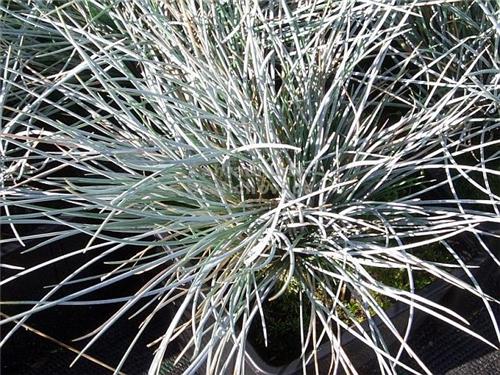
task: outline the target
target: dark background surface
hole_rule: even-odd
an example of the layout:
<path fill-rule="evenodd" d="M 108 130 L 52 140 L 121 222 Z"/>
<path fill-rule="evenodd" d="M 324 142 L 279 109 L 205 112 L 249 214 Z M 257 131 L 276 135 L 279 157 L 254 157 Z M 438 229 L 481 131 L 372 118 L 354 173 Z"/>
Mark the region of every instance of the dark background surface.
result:
<path fill-rule="evenodd" d="M 70 369 L 69 366 L 76 357 L 75 353 L 40 335 L 24 328 L 19 328 L 1 350 L 1 375 L 48 374 L 59 375 L 70 374 L 87 375 L 111 374 L 111 371 L 85 358 L 80 358 Z M 93 331 L 111 317 L 122 304 L 100 304 L 102 305 L 58 306 L 38 313 L 26 321 L 25 324 L 65 344 L 81 350 L 90 339 L 74 340 Z M 67 259 L 8 284 L 0 290 L 2 301 L 17 300 L 37 300 L 51 289 L 40 290 L 40 286 L 53 285 L 96 255 L 96 251 Z M 86 353 L 112 367 L 116 367 L 138 330 L 140 324 L 151 310 L 148 310 L 132 319 L 128 319 L 138 308 L 134 308 L 121 318 L 94 343 Z M 5 246 L 1 248 L 2 263 L 28 267 L 84 247 L 88 240 L 88 236 L 78 235 L 43 246 L 30 253 L 21 254 L 19 246 Z M 126 374 L 141 374 L 146 372 L 153 358 L 153 350 L 146 345 L 159 338 L 166 330 L 171 319 L 171 311 L 164 309 L 158 313 L 134 347 L 122 370 Z M 126 297 L 134 294 L 152 274 L 146 273 L 131 277 L 95 293 L 85 296 L 84 300 L 96 300 L 114 297 Z M 112 256 L 105 259 L 107 261 L 126 259 L 137 252 L 137 248 L 125 247 Z M 82 273 L 81 277 L 110 272 L 116 265 L 99 264 L 87 272 Z M 27 306 L 0 305 L 2 313 L 11 316 L 27 309 Z M 91 286 L 93 282 L 83 283 L 66 287 L 59 297 L 77 291 L 81 288 Z M 178 352 L 180 347 L 177 341 L 169 346 L 167 354 L 172 355 Z M 0 326 L 2 337 L 14 327 L 14 322 Z M 1 279 L 9 277 L 14 272 L 2 269 Z M 47 226 L 40 232 L 55 230 L 54 226 Z M 29 248 L 41 241 L 33 240 L 27 243 Z"/>

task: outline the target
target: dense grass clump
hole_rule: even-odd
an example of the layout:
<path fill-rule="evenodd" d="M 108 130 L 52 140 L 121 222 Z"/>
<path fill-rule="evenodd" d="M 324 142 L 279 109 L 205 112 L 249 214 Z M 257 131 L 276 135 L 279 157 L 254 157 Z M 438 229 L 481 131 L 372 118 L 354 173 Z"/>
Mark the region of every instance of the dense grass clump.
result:
<path fill-rule="evenodd" d="M 183 332 L 191 338 L 181 355 L 191 360 L 188 372 L 201 366 L 209 374 L 242 373 L 248 334 L 258 329 L 266 346 L 269 305 L 281 298 L 297 306 L 297 337 L 304 367 L 317 360 L 309 351 L 324 343 L 331 343 L 331 373 L 343 367 L 349 374 L 357 371 L 340 344 L 339 333 L 348 331 L 375 350 L 381 373 L 396 373 L 403 368 L 414 373 L 430 372 L 417 357 L 417 369 L 399 361 L 403 353 L 416 357 L 407 343 L 414 310 L 421 310 L 481 339 L 459 314 L 416 295 L 416 275 L 425 274 L 463 289 L 483 301 L 499 339 L 500 333 L 491 305 L 500 301 L 484 293 L 471 272 L 457 238 L 468 236 L 475 244 L 475 252 L 500 265 L 488 241 L 500 223 L 499 157 L 500 48 L 499 2 L 492 1 L 409 1 L 297 0 L 291 1 L 111 0 L 33 1 L 9 0 L 0 4 L 2 60 L 0 157 L 1 173 L 2 245 L 16 242 L 35 252 L 30 238 L 48 243 L 84 233 L 89 238 L 82 249 L 31 267 L 3 264 L 13 274 L 0 282 L 4 288 L 69 257 L 92 254 L 90 259 L 51 286 L 38 301 L 2 301 L 27 304 L 25 311 L 2 321 L 18 323 L 3 339 L 1 345 L 32 315 L 58 305 L 73 304 L 104 288 L 112 290 L 123 280 L 147 271 L 150 276 L 132 295 L 108 300 L 121 305 L 92 335 L 85 351 L 121 318 L 142 313 L 145 317 L 116 371 L 120 370 L 130 351 L 153 316 L 174 305 L 176 313 L 167 331 L 160 333 L 150 373 L 157 373 L 168 344 Z M 411 312 L 405 332 L 397 332 L 383 309 L 387 300 L 408 303 Z M 396 354 L 387 351 L 386 338 L 372 324 L 378 316 L 401 345 Z M 58 224 L 55 231 L 38 233 L 28 230 L 41 223 Z M 95 266 L 113 259 L 113 269 L 103 275 Z M 458 267 L 468 275 L 464 282 L 451 273 Z M 133 246 L 138 250 L 121 258 L 124 246 Z M 86 285 L 67 293 L 69 286 Z M 386 279 L 392 273 L 402 281 Z"/>

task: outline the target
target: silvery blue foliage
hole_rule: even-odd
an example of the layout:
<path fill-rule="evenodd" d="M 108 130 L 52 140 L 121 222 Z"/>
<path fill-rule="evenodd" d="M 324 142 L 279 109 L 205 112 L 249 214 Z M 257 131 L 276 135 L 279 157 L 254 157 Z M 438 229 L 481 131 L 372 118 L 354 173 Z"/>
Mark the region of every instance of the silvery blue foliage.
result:
<path fill-rule="evenodd" d="M 73 271 L 24 312 L 1 321 L 18 323 L 2 340 L 2 346 L 30 316 L 54 306 L 67 304 L 146 270 L 152 277 L 121 303 L 115 314 L 94 331 L 85 351 L 120 318 L 148 311 L 137 338 L 154 315 L 176 302 L 178 311 L 166 332 L 161 333 L 150 373 L 157 373 L 168 344 L 182 331 L 192 337 L 182 355 L 190 357 L 193 369 L 203 363 L 208 374 L 242 373 L 248 328 L 260 316 L 266 333 L 263 305 L 288 291 L 293 283 L 303 312 L 301 342 L 304 366 L 315 360 L 307 351 L 329 341 L 332 347 L 332 372 L 356 373 L 356 368 L 340 346 L 337 332 L 349 331 L 376 351 L 381 373 L 397 373 L 402 368 L 414 373 L 430 373 L 407 344 L 412 319 L 404 332 L 397 332 L 376 297 L 384 296 L 441 319 L 482 340 L 457 313 L 417 295 L 413 279 L 418 270 L 463 289 L 484 302 L 499 339 L 500 332 L 491 306 L 499 301 L 481 290 L 455 242 L 464 233 L 477 241 L 478 252 L 500 263 L 486 243 L 491 234 L 485 227 L 500 224 L 498 106 L 500 91 L 498 1 L 405 1 L 302 0 L 286 1 L 115 0 L 27 1 L 11 0 L 0 4 L 2 58 L 0 155 L 2 224 L 11 235 L 0 243 L 24 243 L 34 236 L 48 243 L 83 233 L 89 237 L 86 246 L 66 257 L 91 252 L 92 261 Z M 379 317 L 401 344 L 396 356 L 388 352 L 382 334 L 358 323 L 339 294 L 344 288 L 363 308 L 366 322 Z M 78 281 L 83 273 L 130 245 L 137 248 L 136 254 L 115 265 L 107 274 L 96 274 L 92 286 L 70 294 L 61 293 L 65 286 Z M 63 260 L 61 256 L 32 268 L 3 264 L 16 272 L 0 282 L 4 288 Z M 401 290 L 379 280 L 371 270 L 379 268 L 406 271 L 409 287 Z M 450 255 L 453 261 L 441 263 L 419 257 L 418 249 L 433 247 Z M 35 223 L 60 223 L 58 231 L 33 235 L 23 233 L 24 226 Z M 399 361 L 404 351 L 415 358 L 418 369 Z M 452 275 L 453 268 L 461 268 L 470 276 L 465 282 Z M 118 373 L 130 351 L 115 368 Z M 330 302 L 318 298 L 318 289 Z M 476 194 L 468 197 L 465 185 Z"/>

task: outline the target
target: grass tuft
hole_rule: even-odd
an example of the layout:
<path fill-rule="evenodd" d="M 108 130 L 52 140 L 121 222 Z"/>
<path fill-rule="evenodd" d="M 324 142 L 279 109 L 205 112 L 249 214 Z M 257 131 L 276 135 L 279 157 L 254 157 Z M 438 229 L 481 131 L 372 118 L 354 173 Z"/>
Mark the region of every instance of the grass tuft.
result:
<path fill-rule="evenodd" d="M 259 320 L 263 339 L 267 341 L 267 306 L 292 297 L 300 300 L 298 332 L 304 367 L 317 360 L 306 351 L 328 341 L 332 345 L 331 371 L 357 372 L 338 342 L 337 331 L 350 332 L 375 350 L 381 373 L 430 373 L 407 344 L 412 318 L 404 332 L 397 332 L 384 311 L 384 299 L 405 302 L 413 312 L 418 309 L 482 340 L 456 312 L 417 296 L 416 274 L 446 281 L 483 301 L 499 340 L 500 331 L 491 306 L 499 300 L 484 293 L 467 265 L 470 260 L 456 240 L 466 236 L 475 241 L 476 253 L 500 265 L 489 241 L 500 222 L 498 179 L 500 91 L 498 1 L 350 1 L 203 1 L 111 0 L 31 1 L 9 0 L 0 4 L 1 63 L 0 206 L 2 213 L 2 246 L 17 243 L 26 251 L 36 252 L 40 245 L 30 245 L 35 238 L 47 244 L 80 234 L 88 238 L 81 249 L 33 266 L 1 265 L 14 271 L 0 282 L 3 289 L 72 257 L 91 254 L 90 260 L 70 271 L 36 301 L 1 301 L 27 305 L 24 311 L 1 321 L 18 323 L 0 342 L 1 346 L 33 315 L 55 306 L 76 303 L 119 303 L 116 312 L 91 333 L 84 352 L 121 318 L 146 315 L 117 368 L 117 373 L 152 317 L 175 305 L 176 313 L 167 331 L 160 334 L 150 374 L 158 373 L 168 344 L 181 333 L 192 337 L 179 357 L 191 359 L 186 374 L 203 364 L 207 373 L 243 373 L 245 342 Z M 96 291 L 118 289 L 121 281 L 146 272 L 151 276 L 130 296 L 90 300 Z M 377 316 L 401 345 L 398 352 L 391 355 L 380 332 L 361 326 L 350 305 L 359 305 L 370 326 Z M 403 351 L 414 357 L 419 368 L 412 369 L 400 361 Z M 44 234 L 29 231 L 41 223 L 58 225 Z M 404 286 L 384 278 L 391 273 L 404 274 Z M 451 274 L 452 267 L 463 269 L 469 278 L 464 282 Z M 113 268 L 101 274 L 94 266 L 112 260 Z M 421 248 L 436 249 L 435 257 L 427 258 Z M 124 251 L 129 245 L 136 249 L 132 256 Z"/>

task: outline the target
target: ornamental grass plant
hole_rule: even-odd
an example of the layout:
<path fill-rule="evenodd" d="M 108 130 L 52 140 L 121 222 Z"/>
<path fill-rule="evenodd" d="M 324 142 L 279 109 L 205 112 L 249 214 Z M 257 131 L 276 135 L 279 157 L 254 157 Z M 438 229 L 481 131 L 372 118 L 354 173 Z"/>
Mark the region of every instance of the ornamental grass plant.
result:
<path fill-rule="evenodd" d="M 39 285 L 44 295 L 36 301 L 2 300 L 3 305 L 23 305 L 23 311 L 2 320 L 2 324 L 16 322 L 2 339 L 1 346 L 33 315 L 59 305 L 106 303 L 116 306 L 115 314 L 97 323 L 82 354 L 123 318 L 138 319 L 138 329 L 116 370 L 117 374 L 151 319 L 175 305 L 175 314 L 166 332 L 159 332 L 149 373 L 158 373 L 167 347 L 176 336 L 190 337 L 179 357 L 192 363 L 186 373 L 198 370 L 208 374 L 243 373 L 247 341 L 251 332 L 259 331 L 267 345 L 267 305 L 280 300 L 297 306 L 299 356 L 305 373 L 317 360 L 316 349 L 325 342 L 331 345 L 331 372 L 357 373 L 356 365 L 342 349 L 341 333 L 349 332 L 372 349 L 382 374 L 431 373 L 408 344 L 414 313 L 420 310 L 494 346 L 499 344 L 500 332 L 494 310 L 500 298 L 484 293 L 458 240 L 464 236 L 475 242 L 474 254 L 500 266 L 498 253 L 489 243 L 500 223 L 500 66 L 500 3 L 496 0 L 336 0 L 251 1 L 153 0 L 7 0 L 0 3 L 1 88 L 0 97 L 1 222 L 3 247 L 17 243 L 28 256 L 48 244 L 83 233 L 88 239 L 80 249 L 32 266 L 2 263 L 4 290 L 69 258 L 84 254 L 91 259 L 69 271 L 56 285 Z M 416 293 L 416 274 L 444 281 L 483 301 L 498 339 L 492 343 L 473 331 L 459 314 Z M 88 297 L 99 290 L 118 290 L 122 281 L 147 271 L 151 276 L 130 295 L 96 300 Z M 394 327 L 381 301 L 403 302 L 411 308 L 406 328 L 401 332 Z M 386 339 L 374 322 L 377 317 L 400 344 L 395 354 L 387 349 Z M 392 272 L 403 276 L 405 283 L 397 283 L 385 276 Z M 113 265 L 107 273 L 94 271 L 101 263 Z M 48 232 L 36 232 L 36 225 L 54 224 Z M 415 359 L 414 366 L 400 360 L 404 353 Z M 134 247 L 137 251 L 122 257 L 124 247 Z M 465 280 L 454 276 L 457 268 L 466 274 Z"/>

